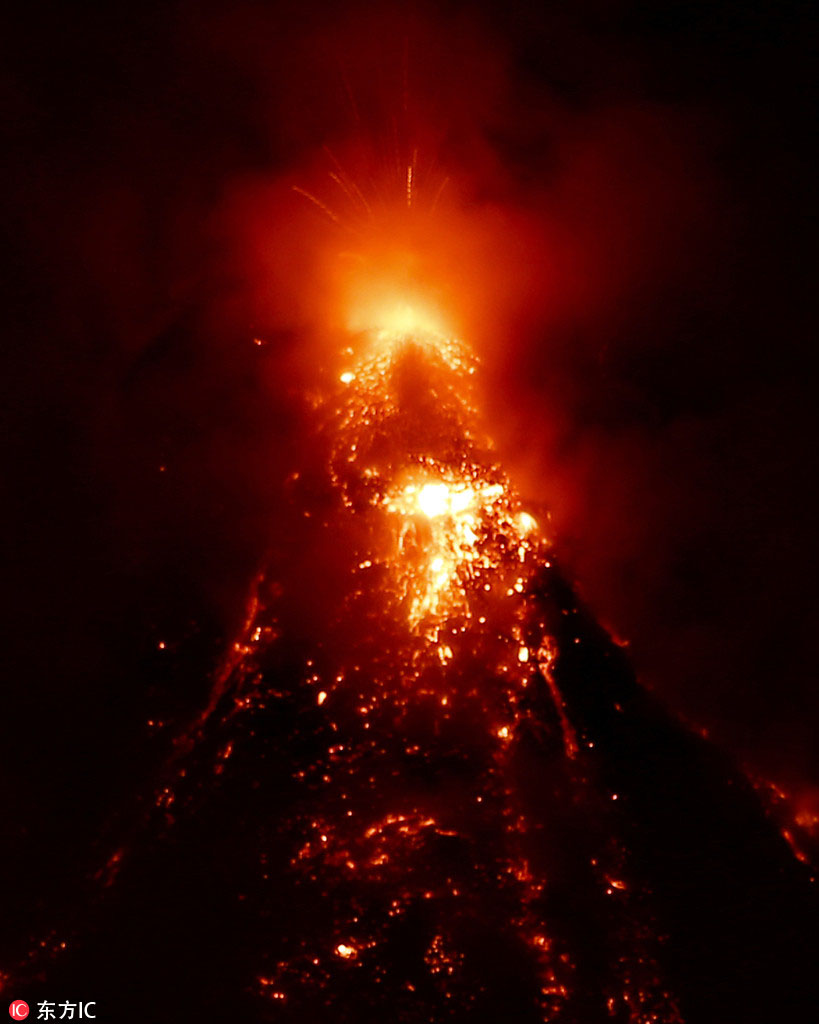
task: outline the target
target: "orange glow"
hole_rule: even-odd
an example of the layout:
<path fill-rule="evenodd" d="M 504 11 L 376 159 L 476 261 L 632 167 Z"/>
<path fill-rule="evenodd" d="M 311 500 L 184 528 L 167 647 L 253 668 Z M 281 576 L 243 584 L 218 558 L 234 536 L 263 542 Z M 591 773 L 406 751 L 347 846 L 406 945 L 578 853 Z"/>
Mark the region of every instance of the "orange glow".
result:
<path fill-rule="evenodd" d="M 386 282 L 382 285 L 362 285 L 360 293 L 350 296 L 348 300 L 349 306 L 346 322 L 347 329 L 354 333 L 371 330 L 382 331 L 401 336 L 429 333 L 446 333 L 446 326 L 443 318 L 430 302 L 392 288 Z"/>
<path fill-rule="evenodd" d="M 365 224 L 356 228 L 356 242 L 349 248 L 328 252 L 321 272 L 329 283 L 330 311 L 338 326 L 350 332 L 381 331 L 400 336 L 425 334 L 450 335 L 464 330 L 463 310 L 470 303 L 471 287 L 453 267 L 447 214 L 439 207 L 432 216 L 419 205 L 411 211 L 399 206 L 381 210 L 377 220 L 369 215 Z"/>

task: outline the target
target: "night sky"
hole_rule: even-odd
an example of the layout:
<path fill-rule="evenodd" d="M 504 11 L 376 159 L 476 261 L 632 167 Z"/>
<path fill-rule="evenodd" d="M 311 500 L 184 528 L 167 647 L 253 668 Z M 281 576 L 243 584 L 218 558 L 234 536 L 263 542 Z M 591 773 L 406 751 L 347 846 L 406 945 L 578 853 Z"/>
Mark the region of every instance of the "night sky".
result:
<path fill-rule="evenodd" d="M 344 5 L 144 4 L 94 15 L 63 4 L 21 8 L 3 14 L 0 92 L 3 113 L 4 313 L 2 428 L 7 455 L 2 503 L 6 602 L 0 754 L 4 844 L 23 889 L 42 896 L 41 868 L 56 890 L 93 863 L 99 838 L 150 781 L 168 748 L 163 735 L 146 739 L 147 718 L 184 724 L 205 704 L 213 665 L 243 619 L 249 582 L 280 535 L 281 481 L 302 454 L 302 395 L 317 364 L 309 311 L 317 293 L 296 283 L 302 252 L 291 233 L 316 215 L 294 203 L 289 184 L 326 178 L 322 144 L 347 153 L 363 135 L 376 145 L 402 95 L 397 67 L 405 53 L 421 141 L 456 180 L 484 256 L 497 231 L 497 305 L 474 339 L 485 364 L 487 421 L 509 474 L 530 501 L 548 510 L 561 563 L 593 611 L 629 648 L 640 677 L 669 708 L 703 729 L 754 772 L 777 781 L 808 806 L 819 792 L 814 636 L 819 613 L 814 464 L 815 117 L 814 14 L 808 4 L 599 4 L 406 6 L 384 14 Z"/>

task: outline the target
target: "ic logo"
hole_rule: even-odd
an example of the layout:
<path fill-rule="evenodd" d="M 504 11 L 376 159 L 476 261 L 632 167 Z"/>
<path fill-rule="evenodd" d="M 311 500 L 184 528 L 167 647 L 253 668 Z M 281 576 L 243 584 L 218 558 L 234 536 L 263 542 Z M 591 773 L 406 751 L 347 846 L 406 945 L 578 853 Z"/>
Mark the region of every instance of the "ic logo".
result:
<path fill-rule="evenodd" d="M 29 1013 L 29 1007 L 26 1001 L 20 1000 L 16 1000 L 10 1004 L 9 1011 L 10 1017 L 14 1020 L 22 1020 L 28 1017 Z"/>

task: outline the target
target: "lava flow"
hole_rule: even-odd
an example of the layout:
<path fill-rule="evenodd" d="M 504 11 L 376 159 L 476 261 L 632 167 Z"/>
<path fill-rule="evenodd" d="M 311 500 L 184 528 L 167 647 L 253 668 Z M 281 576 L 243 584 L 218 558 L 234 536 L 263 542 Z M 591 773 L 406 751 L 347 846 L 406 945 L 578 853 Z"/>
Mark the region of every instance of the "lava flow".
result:
<path fill-rule="evenodd" d="M 295 498 L 307 518 L 318 516 L 348 557 L 338 604 L 305 653 L 297 691 L 271 693 L 269 680 L 286 672 L 269 637 L 289 634 L 285 613 L 263 599 L 226 688 L 240 716 L 280 703 L 294 716 L 300 742 L 280 748 L 292 785 L 292 807 L 278 826 L 288 856 L 273 866 L 265 852 L 260 863 L 266 876 L 296 895 L 298 914 L 272 941 L 256 973 L 259 995 L 276 1005 L 276 1019 L 369 1020 L 390 1011 L 398 1020 L 568 1020 L 598 1012 L 633 1021 L 678 1021 L 680 1012 L 656 965 L 656 936 L 642 890 L 630 880 L 627 852 L 607 827 L 614 796 L 589 793 L 585 752 L 595 745 L 572 724 L 552 668 L 560 649 L 538 591 L 549 565 L 549 546 L 483 439 L 469 387 L 477 362 L 465 343 L 416 327 L 408 314 L 400 327 L 376 327 L 358 337 L 336 391 L 322 403 L 318 414 L 330 459 L 323 501 Z M 573 936 L 574 927 L 552 892 L 552 879 L 568 872 L 592 888 L 598 918 L 621 944 L 596 970 L 592 989 Z M 575 835 L 571 867 L 548 836 L 565 828 Z M 579 802 L 594 810 L 595 823 L 586 836 L 570 808 Z M 299 496 L 300 474 L 291 483 Z"/>
<path fill-rule="evenodd" d="M 815 906 L 810 867 L 797 861 L 760 806 L 752 786 L 711 748 L 667 717 L 638 686 L 620 648 L 594 623 L 556 568 L 550 542 L 505 475 L 481 426 L 473 386 L 478 362 L 467 344 L 449 336 L 408 304 L 350 337 L 341 368 L 314 406 L 313 463 L 290 475 L 282 539 L 260 579 L 244 633 L 235 641 L 205 713 L 180 741 L 143 828 L 100 872 L 90 925 L 72 932 L 73 955 L 19 976 L 103 986 L 112 1005 L 135 976 L 144 991 L 129 1002 L 135 1020 L 153 1018 L 160 998 L 165 1019 L 216 1020 L 239 1011 L 256 1021 L 348 1024 L 457 1022 L 674 1024 L 681 1021 L 770 1021 L 810 988 L 804 941 Z"/>

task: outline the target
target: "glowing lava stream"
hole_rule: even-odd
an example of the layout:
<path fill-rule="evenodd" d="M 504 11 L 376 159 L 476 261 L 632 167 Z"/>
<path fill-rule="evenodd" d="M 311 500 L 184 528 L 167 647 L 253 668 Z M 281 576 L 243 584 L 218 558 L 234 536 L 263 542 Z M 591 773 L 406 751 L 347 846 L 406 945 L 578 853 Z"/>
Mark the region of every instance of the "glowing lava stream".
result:
<path fill-rule="evenodd" d="M 393 589 L 400 595 L 410 627 L 434 640 L 445 620 L 459 618 L 462 630 L 475 616 L 477 591 L 519 593 L 524 589 L 528 558 L 540 547 L 535 519 L 525 511 L 500 468 L 489 457 L 488 444 L 477 441 L 476 414 L 468 383 L 476 362 L 464 344 L 428 331 L 381 330 L 368 334 L 363 352 L 353 368 L 340 375 L 348 394 L 342 398 L 334 450 L 334 475 L 349 507 L 355 503 L 351 493 L 364 482 L 370 506 L 381 506 L 388 514 L 394 542 L 386 552 L 363 560 L 358 567 L 365 570 L 379 564 L 389 568 Z"/>

